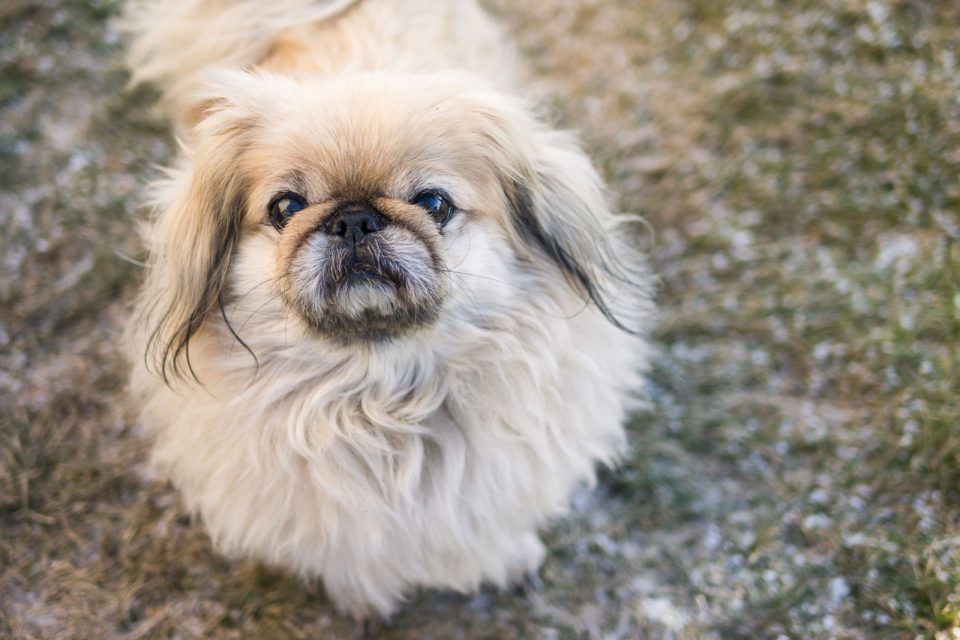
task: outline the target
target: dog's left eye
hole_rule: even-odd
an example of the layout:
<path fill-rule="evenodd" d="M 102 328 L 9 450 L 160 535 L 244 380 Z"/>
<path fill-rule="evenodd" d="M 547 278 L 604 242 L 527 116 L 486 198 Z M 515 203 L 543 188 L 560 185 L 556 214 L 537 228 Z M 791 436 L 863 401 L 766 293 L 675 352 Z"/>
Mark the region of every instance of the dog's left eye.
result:
<path fill-rule="evenodd" d="M 307 206 L 304 198 L 296 193 L 286 192 L 275 197 L 271 202 L 269 209 L 270 222 L 278 231 L 283 228 L 291 217 L 296 213 L 302 210 Z"/>
<path fill-rule="evenodd" d="M 453 215 L 456 210 L 454 206 L 448 198 L 441 192 L 434 190 L 427 190 L 419 193 L 409 202 L 423 208 L 434 218 L 441 227 L 445 225 Z"/>

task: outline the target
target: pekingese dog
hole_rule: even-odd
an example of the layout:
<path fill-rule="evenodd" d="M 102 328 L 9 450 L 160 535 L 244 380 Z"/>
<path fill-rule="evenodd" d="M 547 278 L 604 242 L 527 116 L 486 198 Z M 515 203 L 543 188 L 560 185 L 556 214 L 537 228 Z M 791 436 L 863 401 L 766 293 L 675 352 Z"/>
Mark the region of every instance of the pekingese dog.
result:
<path fill-rule="evenodd" d="M 336 606 L 358 618 L 388 616 L 410 590 L 420 586 L 469 591 L 484 583 L 506 586 L 537 570 L 545 553 L 536 529 L 565 509 L 573 489 L 593 481 L 595 464 L 611 462 L 624 445 L 623 423 L 648 355 L 642 336 L 651 314 L 650 278 L 631 246 L 630 218 L 610 212 L 598 175 L 572 135 L 549 128 L 512 90 L 520 84 L 513 56 L 494 23 L 470 0 L 235 0 L 148 0 L 130 8 L 134 80 L 155 82 L 184 142 L 181 163 L 156 187 L 155 215 L 145 231 L 150 261 L 130 329 L 132 386 L 143 424 L 153 440 L 153 461 L 178 487 L 221 551 L 288 568 L 306 577 L 320 577 Z"/>

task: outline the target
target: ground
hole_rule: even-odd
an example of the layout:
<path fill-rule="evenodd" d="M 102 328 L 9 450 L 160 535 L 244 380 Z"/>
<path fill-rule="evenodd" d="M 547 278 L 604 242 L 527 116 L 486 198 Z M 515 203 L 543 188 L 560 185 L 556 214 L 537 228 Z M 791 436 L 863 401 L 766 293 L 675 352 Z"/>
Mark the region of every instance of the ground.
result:
<path fill-rule="evenodd" d="M 544 534 L 549 547 L 540 588 L 529 593 L 417 594 L 377 638 L 960 638 L 960 4 L 932 0 L 752 0 L 491 1 L 486 4 L 512 32 L 556 121 L 580 131 L 621 209 L 641 214 L 650 226 L 644 244 L 660 282 L 656 361 L 646 389 L 651 405 L 629 423 L 633 452 Z M 169 130 L 150 112 L 151 90 L 126 91 L 115 0 L 5 0 L 0 15 L 0 636 L 31 638 L 343 637 L 353 626 L 334 612 L 320 589 L 274 570 L 218 556 L 169 486 L 151 477 L 124 390 L 126 366 L 117 347 L 123 318 L 141 275 L 136 228 L 144 184 L 174 152 Z"/>

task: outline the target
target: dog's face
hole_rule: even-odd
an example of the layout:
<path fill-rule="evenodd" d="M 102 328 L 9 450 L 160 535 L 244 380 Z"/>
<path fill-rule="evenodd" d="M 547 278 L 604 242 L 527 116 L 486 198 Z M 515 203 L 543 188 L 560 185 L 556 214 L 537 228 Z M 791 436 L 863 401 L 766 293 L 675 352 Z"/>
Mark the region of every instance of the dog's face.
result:
<path fill-rule="evenodd" d="M 146 290 L 153 303 L 151 347 L 162 372 L 179 373 L 188 355 L 189 342 L 217 307 L 246 304 L 266 318 L 282 314 L 286 333 L 291 314 L 307 336 L 340 344 L 379 343 L 431 328 L 449 314 L 482 312 L 500 294 L 524 285 L 522 274 L 533 274 L 591 301 L 611 316 L 604 295 L 611 281 L 630 282 L 629 271 L 617 257 L 611 233 L 612 219 L 604 204 L 598 180 L 587 159 L 569 137 L 543 128 L 520 103 L 492 91 L 476 89 L 467 77 L 443 75 L 360 74 L 342 79 L 294 80 L 275 76 L 234 73 L 220 77 L 208 99 L 211 108 L 196 129 L 196 149 L 191 168 L 173 183 L 172 203 L 161 212 L 153 231 L 154 253 Z"/>
<path fill-rule="evenodd" d="M 256 262 L 268 274 L 273 271 L 276 289 L 290 309 L 313 331 L 336 342 L 379 341 L 395 338 L 435 322 L 448 300 L 452 268 L 464 259 L 462 246 L 468 235 L 493 240 L 503 223 L 495 218 L 505 207 L 494 170 L 484 156 L 483 132 L 476 121 L 464 120 L 460 101 L 449 86 L 395 87 L 361 79 L 325 85 L 330 91 L 300 97 L 294 108 L 266 113 L 247 131 L 248 144 L 243 163 L 248 184 L 246 237 L 259 237 L 267 242 L 241 241 L 237 260 L 246 266 Z M 473 264 L 479 276 L 494 276 L 486 264 Z"/>

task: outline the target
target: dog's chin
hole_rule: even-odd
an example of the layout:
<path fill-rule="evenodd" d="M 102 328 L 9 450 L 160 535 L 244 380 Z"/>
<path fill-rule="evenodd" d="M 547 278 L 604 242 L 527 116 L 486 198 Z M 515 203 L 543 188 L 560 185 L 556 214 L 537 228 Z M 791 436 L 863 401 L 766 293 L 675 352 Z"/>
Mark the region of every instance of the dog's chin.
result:
<path fill-rule="evenodd" d="M 325 288 L 328 293 L 320 300 L 301 301 L 297 306 L 297 312 L 314 333 L 326 339 L 342 345 L 365 343 L 380 343 L 397 339 L 431 326 L 439 316 L 441 302 L 436 296 L 425 299 L 412 299 L 400 278 L 366 269 L 356 269 L 346 274 L 335 283 L 331 283 Z"/>

